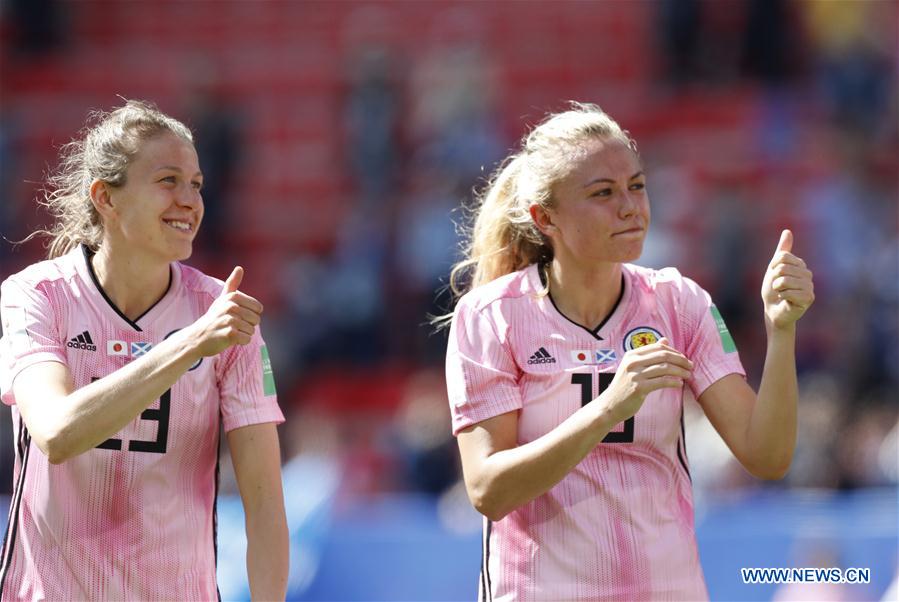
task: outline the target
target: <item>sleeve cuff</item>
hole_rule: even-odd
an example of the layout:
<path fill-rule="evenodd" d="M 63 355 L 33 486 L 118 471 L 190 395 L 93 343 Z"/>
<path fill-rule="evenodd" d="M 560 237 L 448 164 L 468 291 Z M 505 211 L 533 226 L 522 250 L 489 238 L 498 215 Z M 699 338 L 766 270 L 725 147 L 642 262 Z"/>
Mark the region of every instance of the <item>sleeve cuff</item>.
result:
<path fill-rule="evenodd" d="M 280 408 L 277 404 L 271 405 L 267 405 L 264 407 L 252 408 L 242 412 L 223 417 L 223 425 L 226 433 L 235 429 L 256 424 L 269 423 L 273 423 L 280 424 L 286 421 Z"/>
<path fill-rule="evenodd" d="M 36 364 L 46 362 L 56 362 L 68 366 L 66 359 L 62 354 L 44 351 L 26 355 L 18 358 L 13 366 L 0 384 L 0 388 L 2 388 L 2 403 L 12 406 L 15 402 L 13 394 L 13 384 L 16 377 L 25 369 Z"/>
<path fill-rule="evenodd" d="M 459 432 L 472 425 L 509 412 L 521 410 L 521 405 L 519 401 L 511 398 L 500 402 L 491 399 L 490 404 L 485 404 L 478 407 L 471 408 L 471 401 L 460 407 L 456 407 L 452 408 L 453 417 L 452 422 L 453 435 L 457 436 Z M 461 411 L 465 411 L 464 415 Z"/>
<path fill-rule="evenodd" d="M 694 376 L 690 383 L 693 393 L 697 400 L 707 388 L 725 376 L 732 374 L 739 374 L 745 378 L 746 374 L 738 357 L 734 352 L 733 358 L 708 366 L 703 366 Z"/>

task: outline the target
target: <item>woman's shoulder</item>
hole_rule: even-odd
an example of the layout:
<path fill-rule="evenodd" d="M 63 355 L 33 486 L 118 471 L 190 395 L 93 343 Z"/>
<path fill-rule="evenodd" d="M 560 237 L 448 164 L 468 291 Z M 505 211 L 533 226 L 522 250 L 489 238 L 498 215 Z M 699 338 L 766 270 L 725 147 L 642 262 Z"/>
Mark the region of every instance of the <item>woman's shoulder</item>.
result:
<path fill-rule="evenodd" d="M 507 274 L 489 282 L 474 288 L 460 298 L 457 306 L 463 306 L 472 310 L 478 311 L 498 301 L 506 299 L 518 299 L 539 291 L 538 287 L 534 283 L 535 278 L 539 284 L 539 275 L 537 275 L 537 266 L 533 264 L 521 270 Z"/>
<path fill-rule="evenodd" d="M 636 264 L 625 264 L 624 268 L 633 278 L 645 286 L 653 290 L 672 287 L 679 290 L 686 286 L 696 286 L 696 283 L 690 278 L 684 275 L 675 267 L 653 268 L 635 265 Z"/>
<path fill-rule="evenodd" d="M 31 289 L 46 284 L 61 281 L 67 281 L 74 277 L 77 272 L 76 262 L 77 257 L 76 252 L 80 254 L 77 250 L 55 258 L 43 260 L 32 264 L 6 278 L 4 283 L 13 283 Z"/>
<path fill-rule="evenodd" d="M 182 285 L 185 289 L 194 293 L 207 294 L 216 297 L 220 294 L 224 285 L 224 281 L 208 275 L 196 268 L 177 262 L 174 264 L 180 271 Z"/>
<path fill-rule="evenodd" d="M 708 293 L 692 279 L 684 275 L 676 267 L 667 267 L 659 269 L 640 266 L 632 264 L 625 264 L 625 269 L 630 275 L 635 287 L 655 296 L 683 298 L 702 297 Z"/>

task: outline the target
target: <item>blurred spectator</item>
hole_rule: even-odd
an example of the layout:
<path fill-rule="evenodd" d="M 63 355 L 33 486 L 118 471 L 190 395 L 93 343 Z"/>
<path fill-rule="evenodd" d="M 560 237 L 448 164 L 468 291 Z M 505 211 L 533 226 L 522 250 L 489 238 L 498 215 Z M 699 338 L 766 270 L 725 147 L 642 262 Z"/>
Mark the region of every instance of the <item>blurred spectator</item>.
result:
<path fill-rule="evenodd" d="M 484 171 L 492 171 L 493 164 L 501 157 L 502 146 L 495 106 L 495 90 L 496 74 L 491 57 L 481 43 L 483 25 L 478 15 L 468 6 L 461 5 L 433 15 L 430 45 L 419 57 L 413 68 L 410 84 L 411 103 L 410 138 L 418 146 L 417 163 L 441 167 L 445 174 L 453 174 L 462 181 L 473 184 Z"/>
<path fill-rule="evenodd" d="M 229 248 L 225 243 L 230 223 L 235 177 L 241 163 L 240 149 L 242 145 L 239 120 L 222 91 L 221 77 L 214 64 L 206 60 L 198 60 L 187 75 L 190 88 L 186 99 L 188 122 L 193 131 L 204 179 L 202 192 L 205 208 L 202 228 L 199 233 L 200 248 L 215 249 L 219 259 L 227 263 L 229 259 L 220 255 Z M 245 205 L 253 200 L 243 199 L 241 204 Z"/>
<path fill-rule="evenodd" d="M 664 80 L 675 92 L 690 93 L 691 89 L 705 89 L 736 84 L 740 71 L 741 52 L 745 54 L 745 48 L 741 48 L 740 30 L 744 27 L 745 19 L 745 4 L 710 2 L 706 0 L 663 0 L 649 4 L 657 10 L 656 16 L 657 38 L 657 62 Z"/>
<path fill-rule="evenodd" d="M 832 435 L 840 430 L 842 417 L 841 401 L 846 395 L 838 380 L 828 373 L 816 373 L 805 376 L 800 383 L 800 397 L 798 421 L 797 444 L 793 462 L 787 480 L 791 486 L 810 488 L 835 488 L 838 484 L 839 476 L 835 469 L 838 443 Z"/>
<path fill-rule="evenodd" d="M 346 150 L 349 160 L 349 171 L 352 176 L 358 203 L 370 203 L 394 194 L 399 181 L 398 172 L 401 153 L 399 135 L 401 103 L 397 86 L 394 62 L 386 48 L 371 47 L 358 51 L 351 62 L 349 75 L 350 83 L 344 110 L 344 126 L 346 133 Z"/>
<path fill-rule="evenodd" d="M 870 256 L 864 259 L 868 268 L 863 271 L 862 295 L 863 303 L 856 310 L 866 317 L 865 322 L 866 341 L 899 339 L 899 234 L 896 230 L 899 224 L 894 213 L 887 211 L 883 216 L 883 225 L 888 228 L 892 220 L 893 232 L 871 248 Z M 870 344 L 865 347 L 860 360 L 862 367 L 861 374 L 864 381 L 885 391 L 893 390 L 893 400 L 896 400 L 895 387 L 899 380 L 899 351 L 893 346 L 879 346 Z M 884 199 L 887 207 L 889 202 Z M 891 398 L 886 396 L 887 401 Z"/>
<path fill-rule="evenodd" d="M 750 246 L 750 235 L 756 230 L 759 219 L 759 211 L 737 187 L 722 187 L 716 189 L 711 196 L 706 227 L 708 233 L 705 244 L 708 254 L 708 262 L 713 269 L 715 286 L 714 291 L 716 306 L 737 334 L 748 328 L 757 331 L 758 305 L 746 303 L 746 282 L 750 279 L 757 279 L 760 287 L 766 259 L 761 264 L 756 257 L 746 251 Z"/>
<path fill-rule="evenodd" d="M 896 352 L 872 345 L 871 341 L 899 336 L 898 302 L 895 283 L 899 277 L 899 266 L 889 240 L 895 233 L 897 218 L 894 190 L 879 181 L 871 167 L 863 158 L 863 151 L 856 137 L 834 132 L 839 163 L 820 176 L 810 179 L 800 194 L 799 216 L 806 229 L 817 234 L 808 241 L 810 265 L 824 267 L 817 290 L 821 310 L 814 322 L 827 329 L 824 336 L 813 335 L 829 347 L 819 360 L 843 374 L 848 388 L 863 398 L 870 390 L 884 386 L 896 386 Z M 834 316 L 839 316 L 839 330 L 827 326 Z"/>
<path fill-rule="evenodd" d="M 411 167 L 406 174 L 406 193 L 395 224 L 395 249 L 392 268 L 392 281 L 399 283 L 394 316 L 419 316 L 400 327 L 397 351 L 415 361 L 440 362 L 445 348 L 444 337 L 430 336 L 427 315 L 446 313 L 448 298 L 434 291 L 444 290 L 450 268 L 457 257 L 459 241 L 456 225 L 462 219 L 453 212 L 471 197 L 472 189 L 493 170 L 501 155 L 503 145 L 496 115 L 495 70 L 491 56 L 485 49 L 483 22 L 471 7 L 459 5 L 436 13 L 429 19 L 428 46 L 415 60 L 409 81 L 410 113 L 407 138 L 414 144 Z"/>
<path fill-rule="evenodd" d="M 457 174 L 446 172 L 436 165 L 429 169 L 424 166 L 409 176 L 409 190 L 403 197 L 395 225 L 394 246 L 390 280 L 396 284 L 390 311 L 391 321 L 397 325 L 394 341 L 397 352 L 419 363 L 440 363 L 445 351 L 445 339 L 441 336 L 430 336 L 430 327 L 426 325 L 428 315 L 440 315 L 450 310 L 447 295 L 434 292 L 446 287 L 448 274 L 457 257 L 460 242 L 456 222 L 460 216 L 456 210 L 468 192 L 460 184 Z M 402 317 L 416 316 L 410 319 Z"/>
<path fill-rule="evenodd" d="M 16 160 L 16 153 L 13 152 L 14 124 L 11 114 L 6 110 L 0 112 L 0 193 L 5 195 L 16 189 L 12 179 L 17 171 Z M 10 253 L 12 249 L 10 242 L 14 242 L 24 236 L 22 227 L 18 223 L 18 213 L 23 204 L 12 202 L 0 202 L 0 272 L 4 275 L 12 272 L 3 269 L 4 261 Z"/>
<path fill-rule="evenodd" d="M 67 16 L 62 2 L 55 0 L 10 0 L 7 5 L 13 26 L 12 46 L 16 52 L 28 56 L 37 56 L 51 52 L 59 48 L 64 40 L 66 33 Z"/>
<path fill-rule="evenodd" d="M 884 128 L 891 98 L 895 102 L 895 71 L 896 17 L 894 7 L 889 7 L 887 3 L 835 0 L 827 2 L 807 2 L 796 5 L 804 10 L 807 27 L 813 48 L 819 88 L 823 94 L 829 114 L 841 125 L 859 130 L 865 134 L 879 138 L 896 126 Z"/>
<path fill-rule="evenodd" d="M 895 404 L 895 389 L 881 396 L 857 401 L 858 407 L 853 406 L 846 409 L 838 429 L 838 442 L 835 446 L 839 474 L 837 486 L 844 489 L 852 489 L 864 487 L 883 486 L 889 484 L 887 476 L 882 472 L 879 460 L 880 452 L 890 430 L 899 418 L 899 409 Z M 888 395 L 892 395 L 892 403 L 888 402 Z"/>
<path fill-rule="evenodd" d="M 796 26 L 788 3 L 784 0 L 749 0 L 744 5 L 746 9 L 743 43 L 743 55 L 742 60 L 743 72 L 750 77 L 757 78 L 764 83 L 772 86 L 786 83 L 789 77 L 797 71 L 797 52 L 799 48 L 796 38 Z"/>
<path fill-rule="evenodd" d="M 338 241 L 325 282 L 320 283 L 326 300 L 326 317 L 330 318 L 332 328 L 318 349 L 328 357 L 371 364 L 381 358 L 384 350 L 382 323 L 387 296 L 385 273 L 388 249 L 388 230 L 392 212 L 389 207 L 362 204 L 356 206 L 338 232 Z"/>
<path fill-rule="evenodd" d="M 346 365 L 369 364 L 382 357 L 385 349 L 384 337 L 389 333 L 389 327 L 380 319 L 385 310 L 384 267 L 387 249 L 386 216 L 376 207 L 361 205 L 355 208 L 339 232 L 337 246 L 332 255 L 324 258 L 300 256 L 285 266 L 285 276 L 282 286 L 288 301 L 289 317 L 281 325 L 291 333 L 287 355 L 295 359 L 293 369 L 316 367 L 336 362 Z"/>
<path fill-rule="evenodd" d="M 406 483 L 415 491 L 438 495 L 450 487 L 456 480 L 459 469 L 457 458 L 457 446 L 449 428 L 450 419 L 445 384 L 442 372 L 438 370 L 426 370 L 414 375 L 408 382 L 404 398 L 394 425 L 397 432 L 397 441 Z"/>
<path fill-rule="evenodd" d="M 820 279 L 819 292 L 835 296 L 850 294 L 858 290 L 867 272 L 858 268 L 871 258 L 873 249 L 881 246 L 887 233 L 883 230 L 891 223 L 887 221 L 895 208 L 891 206 L 888 195 L 895 193 L 873 189 L 862 154 L 861 140 L 835 132 L 831 139 L 838 150 L 837 162 L 832 169 L 809 181 L 801 192 L 799 203 L 800 216 L 805 228 L 817 234 L 810 242 L 810 256 L 815 265 L 828 266 Z"/>
<path fill-rule="evenodd" d="M 660 55 L 663 72 L 668 83 L 677 88 L 689 83 L 698 77 L 700 66 L 700 49 L 702 22 L 701 0 L 661 0 L 658 4 L 658 19 Z"/>

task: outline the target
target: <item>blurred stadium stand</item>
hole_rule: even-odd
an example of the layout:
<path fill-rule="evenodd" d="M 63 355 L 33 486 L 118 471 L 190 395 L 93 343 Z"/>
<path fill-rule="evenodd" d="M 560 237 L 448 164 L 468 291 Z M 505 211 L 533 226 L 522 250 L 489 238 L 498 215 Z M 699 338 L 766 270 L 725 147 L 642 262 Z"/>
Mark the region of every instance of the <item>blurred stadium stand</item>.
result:
<path fill-rule="evenodd" d="M 742 586 L 734 566 L 805 566 L 788 555 L 820 540 L 835 546 L 834 566 L 871 566 L 873 582 L 858 598 L 877 599 L 896 568 L 899 383 L 899 288 L 897 4 L 891 1 L 790 3 L 783 0 L 608 2 L 77 2 L 10 0 L 0 7 L 0 235 L 12 242 L 46 222 L 33 201 L 43 175 L 92 108 L 110 108 L 125 98 L 147 98 L 196 127 L 204 171 L 218 183 L 207 189 L 207 219 L 193 264 L 219 276 L 239 262 L 246 267 L 246 289 L 266 303 L 266 334 L 288 423 L 282 429 L 288 502 L 295 548 L 291 595 L 301 599 L 473 599 L 476 579 L 479 523 L 463 497 L 441 372 L 445 335 L 431 333 L 424 315 L 445 310 L 447 295 L 434 296 L 456 255 L 458 210 L 527 126 L 571 99 L 597 102 L 635 135 L 647 166 L 654 222 L 642 264 L 675 266 L 710 290 L 733 332 L 751 380 L 757 383 L 766 349 L 757 289 L 781 227 L 794 228 L 797 250 L 814 268 L 818 300 L 799 328 L 800 436 L 794 467 L 784 482 L 761 484 L 746 476 L 692 405 L 688 427 L 700 547 L 714 599 L 757 599 L 775 596 L 774 587 Z M 245 596 L 238 528 L 221 541 L 222 594 Z M 41 257 L 41 244 L 0 245 L 0 278 Z M 8 424 L 0 432 L 0 487 L 11 487 L 12 446 Z M 240 527 L 239 508 L 226 474 L 220 510 L 223 525 Z"/>

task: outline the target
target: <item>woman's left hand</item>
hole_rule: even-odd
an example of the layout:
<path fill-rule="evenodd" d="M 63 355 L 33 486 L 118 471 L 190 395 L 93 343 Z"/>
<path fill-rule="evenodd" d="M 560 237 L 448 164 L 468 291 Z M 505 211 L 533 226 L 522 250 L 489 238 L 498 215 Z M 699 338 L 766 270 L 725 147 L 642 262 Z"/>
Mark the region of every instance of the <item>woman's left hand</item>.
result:
<path fill-rule="evenodd" d="M 790 230 L 784 230 L 782 234 L 776 250 L 764 277 L 761 290 L 766 321 L 774 329 L 791 328 L 815 300 L 812 274 L 803 260 L 792 253 L 793 235 Z"/>

